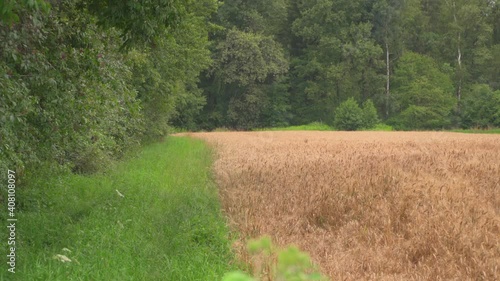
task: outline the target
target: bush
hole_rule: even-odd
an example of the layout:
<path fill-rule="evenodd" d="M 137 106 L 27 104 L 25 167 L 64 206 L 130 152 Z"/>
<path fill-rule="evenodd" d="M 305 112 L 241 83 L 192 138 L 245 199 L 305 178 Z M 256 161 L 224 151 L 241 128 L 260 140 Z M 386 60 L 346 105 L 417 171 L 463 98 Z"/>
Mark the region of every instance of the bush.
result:
<path fill-rule="evenodd" d="M 358 105 L 358 104 L 353 98 L 349 98 L 349 99 L 345 101 L 339 105 L 335 112 L 334 127 L 339 130 L 354 131 L 364 126 L 364 122 L 363 117 L 364 116 L 363 111 Z"/>
<path fill-rule="evenodd" d="M 437 112 L 433 111 L 431 108 L 422 106 L 411 105 L 399 115 L 400 122 L 399 127 L 396 123 L 395 125 L 397 129 L 407 130 L 424 129 L 438 129 L 448 127 L 452 122 Z"/>
<path fill-rule="evenodd" d="M 469 128 L 473 127 L 477 128 L 500 127 L 500 90 L 493 92 L 488 85 L 474 85 L 470 91 L 464 95 L 462 106 L 461 116 L 462 126 L 465 128 Z"/>
<path fill-rule="evenodd" d="M 258 278 L 253 278 L 242 272 L 238 271 L 229 273 L 224 276 L 223 281 L 245 281 L 268 280 L 281 280 L 298 281 L 321 280 L 329 280 L 321 275 L 307 253 L 302 252 L 294 246 L 290 246 L 282 250 L 276 250 L 269 237 L 263 237 L 259 239 L 249 241 L 248 246 L 248 250 L 252 257 L 253 264 L 252 265 L 254 273 L 253 275 Z"/>
<path fill-rule="evenodd" d="M 54 162 L 78 172 L 89 173 L 97 171 L 111 160 L 119 158 L 142 142 L 160 139 L 167 134 L 174 117 L 181 123 L 191 127 L 193 117 L 203 106 L 205 98 L 197 87 L 199 73 L 210 65 L 207 30 L 200 15 L 191 15 L 175 28 L 159 28 L 155 31 L 169 36 L 158 36 L 153 48 L 137 43 L 132 49 L 124 48 L 119 26 L 105 26 L 96 24 L 99 20 L 78 0 L 59 1 L 56 8 L 42 12 L 32 6 L 39 6 L 47 1 L 40 0 L 30 1 L 24 0 L 13 6 L 0 7 L 0 168 L 15 170 L 20 174 L 26 167 L 38 165 L 43 162 Z M 132 15 L 142 19 L 144 14 L 140 13 Z M 7 24 L 3 21 L 16 21 L 16 24 Z"/>
<path fill-rule="evenodd" d="M 451 122 L 451 114 L 456 105 L 456 100 L 453 94 L 454 90 L 453 83 L 448 72 L 438 65 L 436 61 L 429 57 L 415 53 L 407 52 L 399 61 L 395 70 L 393 88 L 395 112 L 390 121 L 397 129 L 411 130 L 418 129 L 441 129 L 450 126 Z"/>
<path fill-rule="evenodd" d="M 363 107 L 362 109 L 363 113 L 362 118 L 363 116 L 363 123 L 362 127 L 365 129 L 371 129 L 375 127 L 378 124 L 379 120 L 377 111 L 372 101 L 369 99 L 363 103 Z"/>
<path fill-rule="evenodd" d="M 240 96 L 232 98 L 229 103 L 228 108 L 227 114 L 227 118 L 231 127 L 240 130 L 249 130 L 253 128 L 259 127 L 261 117 L 263 108 L 265 108 L 265 101 L 264 94 L 261 90 L 257 88 L 253 88 L 248 92 Z"/>

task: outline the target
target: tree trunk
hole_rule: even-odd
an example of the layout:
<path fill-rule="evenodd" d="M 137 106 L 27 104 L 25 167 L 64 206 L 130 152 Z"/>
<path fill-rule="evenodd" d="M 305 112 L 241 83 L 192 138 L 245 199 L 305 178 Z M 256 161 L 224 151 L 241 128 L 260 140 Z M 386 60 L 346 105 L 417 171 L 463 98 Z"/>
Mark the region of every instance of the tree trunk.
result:
<path fill-rule="evenodd" d="M 390 59 L 389 46 L 387 42 L 387 40 L 385 45 L 386 49 L 386 94 L 386 102 L 385 107 L 386 111 L 385 113 L 387 119 L 389 115 L 390 93 Z"/>
<path fill-rule="evenodd" d="M 461 40 L 461 34 L 459 30 L 457 33 L 457 65 L 458 69 L 457 70 L 458 74 L 457 89 L 456 95 L 457 99 L 457 109 L 459 113 L 460 111 L 460 104 L 462 92 L 462 81 L 463 77 L 462 68 L 462 61 Z M 457 25 L 457 23 L 456 2 L 454 1 L 452 2 L 453 12 L 453 16 L 455 24 Z"/>
<path fill-rule="evenodd" d="M 457 87 L 457 96 L 458 106 L 460 106 L 462 87 L 462 59 L 461 61 L 462 54 L 460 44 L 461 36 L 459 32 L 458 37 L 457 55 L 458 71 L 458 79 L 459 79 Z"/>

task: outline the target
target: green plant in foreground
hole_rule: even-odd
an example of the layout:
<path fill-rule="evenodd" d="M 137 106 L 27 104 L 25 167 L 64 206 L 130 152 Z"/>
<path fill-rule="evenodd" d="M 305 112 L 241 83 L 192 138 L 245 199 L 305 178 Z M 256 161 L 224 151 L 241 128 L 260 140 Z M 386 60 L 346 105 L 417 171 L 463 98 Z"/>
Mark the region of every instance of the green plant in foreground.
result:
<path fill-rule="evenodd" d="M 288 281 L 329 280 L 321 275 L 307 253 L 301 252 L 296 246 L 288 246 L 287 248 L 280 250 L 275 249 L 269 237 L 262 237 L 262 238 L 249 241 L 247 247 L 253 263 L 254 278 L 242 272 L 238 271 L 228 273 L 224 276 L 223 281 L 255 281 L 267 276 L 267 280 Z"/>

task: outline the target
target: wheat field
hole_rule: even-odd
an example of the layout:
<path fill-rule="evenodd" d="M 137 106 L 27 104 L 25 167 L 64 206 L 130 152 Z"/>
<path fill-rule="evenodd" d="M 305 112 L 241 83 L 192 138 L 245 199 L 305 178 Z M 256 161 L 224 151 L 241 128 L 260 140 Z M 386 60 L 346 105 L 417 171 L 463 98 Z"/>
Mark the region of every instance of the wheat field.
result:
<path fill-rule="evenodd" d="M 246 239 L 268 234 L 279 245 L 294 244 L 307 251 L 325 274 L 334 280 L 500 280 L 500 135 L 482 135 L 436 132 L 221 132 L 217 133 L 193 133 L 188 135 L 205 140 L 216 149 L 216 161 L 214 166 L 224 210 L 233 229 L 242 235 L 234 247 L 242 259 L 246 259 L 244 248 Z"/>

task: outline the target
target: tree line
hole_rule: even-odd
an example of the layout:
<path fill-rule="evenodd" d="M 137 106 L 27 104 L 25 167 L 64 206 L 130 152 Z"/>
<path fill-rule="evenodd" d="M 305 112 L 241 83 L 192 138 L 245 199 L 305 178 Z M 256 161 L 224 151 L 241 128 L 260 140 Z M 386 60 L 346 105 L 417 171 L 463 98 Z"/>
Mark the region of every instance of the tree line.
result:
<path fill-rule="evenodd" d="M 208 19 L 216 12 L 218 3 L 212 0 L 200 1 L 168 0 L 105 0 L 6 0 L 0 2 L 0 169 L 4 171 L 8 168 L 23 171 L 27 165 L 36 165 L 42 163 L 55 163 L 57 167 L 67 167 L 76 172 L 93 172 L 109 164 L 111 160 L 121 157 L 130 149 L 146 142 L 159 139 L 166 135 L 173 119 L 186 121 L 203 107 L 205 99 L 198 85 L 200 72 L 208 68 L 211 62 L 209 46 L 208 31 L 214 28 Z"/>
<path fill-rule="evenodd" d="M 335 125 L 335 112 L 341 103 L 353 98 L 359 105 L 372 100 L 380 118 L 398 129 L 440 129 L 454 127 L 491 127 L 500 125 L 499 105 L 500 71 L 500 4 L 491 0 L 300 0 L 246 1 L 232 0 L 225 2 L 218 12 L 214 22 L 225 28 L 213 35 L 212 54 L 214 61 L 207 75 L 202 76 L 202 87 L 207 98 L 207 103 L 197 125 L 204 129 L 222 126 L 244 129 L 261 127 L 303 124 L 318 121 Z"/>
<path fill-rule="evenodd" d="M 379 120 L 401 130 L 488 127 L 500 127 L 500 2 L 493 0 L 227 0 L 140 0 L 4 0 L 0 4 L 0 168 L 14 167 L 22 171 L 26 165 L 50 162 L 81 172 L 96 171 L 135 146 L 162 138 L 174 127 L 196 130 L 210 130 L 221 127 L 241 130 L 322 122 L 344 129 L 373 126 Z"/>

